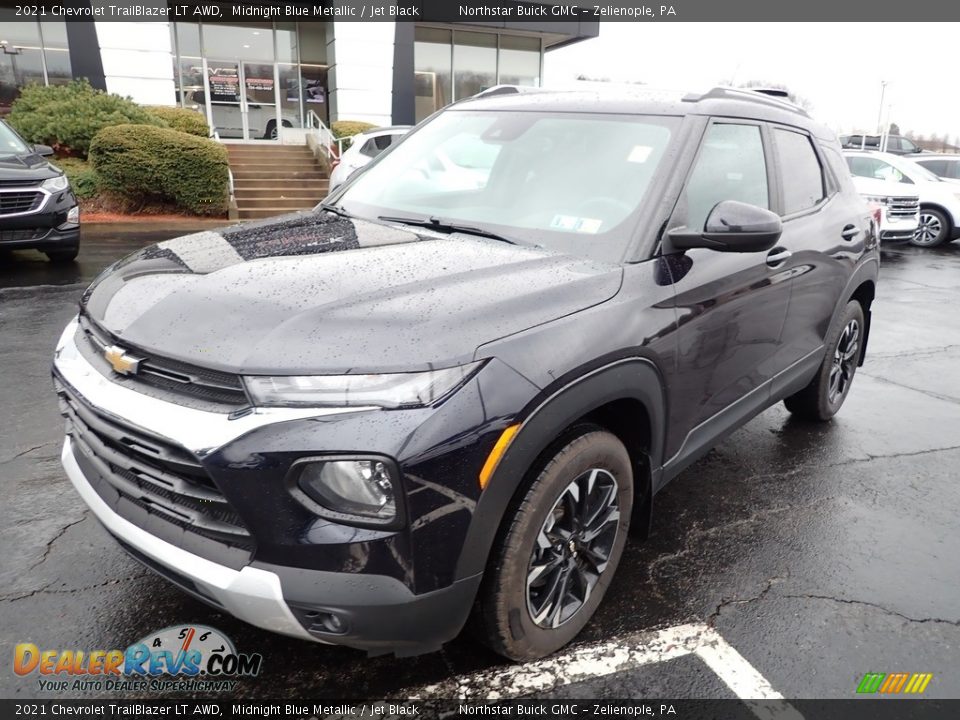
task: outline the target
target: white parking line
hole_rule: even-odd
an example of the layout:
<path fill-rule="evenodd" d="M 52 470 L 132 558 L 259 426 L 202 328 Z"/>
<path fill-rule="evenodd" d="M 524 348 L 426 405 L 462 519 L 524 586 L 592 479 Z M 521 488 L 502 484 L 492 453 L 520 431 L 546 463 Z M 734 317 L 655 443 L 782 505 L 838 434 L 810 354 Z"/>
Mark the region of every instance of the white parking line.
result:
<path fill-rule="evenodd" d="M 741 700 L 780 700 L 784 699 L 757 670 L 713 629 L 704 624 L 687 624 L 658 631 L 633 634 L 620 640 L 585 646 L 537 661 L 451 679 L 416 689 L 411 692 L 411 699 L 453 698 L 468 701 L 495 700 L 530 696 L 570 684 L 671 660 L 691 654 L 700 657 Z M 755 715 L 766 720 L 802 719 L 801 715 L 789 705 L 772 705 L 747 703 Z"/>

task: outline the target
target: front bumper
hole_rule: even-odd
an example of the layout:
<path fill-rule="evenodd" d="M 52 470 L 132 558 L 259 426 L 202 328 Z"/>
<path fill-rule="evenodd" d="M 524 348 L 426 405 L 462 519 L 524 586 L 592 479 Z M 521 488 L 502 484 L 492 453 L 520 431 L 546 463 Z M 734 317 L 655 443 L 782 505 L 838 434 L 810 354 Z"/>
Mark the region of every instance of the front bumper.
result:
<path fill-rule="evenodd" d="M 249 565 L 237 571 L 185 551 L 150 534 L 116 514 L 99 496 L 84 476 L 75 458 L 71 438 L 67 437 L 64 443 L 61 460 L 67 475 L 74 487 L 97 518 L 111 534 L 147 558 L 185 578 L 199 590 L 199 594 L 236 617 L 259 627 L 303 639 L 315 639 L 297 620 L 284 600 L 280 580 L 276 574 Z"/>
<path fill-rule="evenodd" d="M 883 242 L 893 242 L 908 241 L 912 239 L 918 227 L 918 217 L 904 218 L 889 217 L 885 208 L 883 220 L 880 225 L 880 240 Z"/>
<path fill-rule="evenodd" d="M 0 249 L 7 250 L 21 249 L 54 250 L 64 250 L 76 248 L 80 240 L 80 223 L 68 221 L 69 211 L 77 206 L 77 201 L 71 190 L 55 192 L 42 191 L 46 196 L 38 209 L 29 212 L 10 215 L 0 215 Z M 25 190 L 38 190 L 35 188 L 25 188 Z"/>
<path fill-rule="evenodd" d="M 469 522 L 474 500 L 452 486 L 458 477 L 450 472 L 478 452 L 470 470 L 462 479 L 466 489 L 475 492 L 477 473 L 488 448 L 475 444 L 450 449 L 449 432 L 461 434 L 444 415 L 470 417 L 452 401 L 440 412 L 423 410 L 394 414 L 366 409 L 268 408 L 231 416 L 176 404 L 143 394 L 108 377 L 92 365 L 76 345 L 77 322 L 71 322 L 58 343 L 53 373 L 63 393 L 107 421 L 143 430 L 186 449 L 203 464 L 250 528 L 254 545 L 238 562 L 192 532 L 182 530 L 104 489 L 109 484 L 83 433 L 66 438 L 61 461 L 72 483 L 106 529 L 135 559 L 197 598 L 254 625 L 294 637 L 347 646 L 378 654 L 412 655 L 435 650 L 458 634 L 468 617 L 481 575 L 456 576 L 454 569 Z M 359 436 L 374 439 L 380 451 L 406 461 L 411 526 L 397 531 L 359 529 L 312 516 L 282 491 L 286 467 L 297 458 L 349 447 Z M 495 386 L 509 397 L 516 389 L 501 376 Z M 464 388 L 464 400 L 476 407 L 475 388 Z M 382 430 L 409 424 L 394 437 Z M 401 455 L 401 446 L 415 450 L 414 459 Z M 339 621 L 334 629 L 324 622 L 332 615 Z M 412 426 L 423 448 L 409 438 Z M 491 393 L 490 407 L 499 405 Z M 429 459 L 418 463 L 417 453 Z"/>

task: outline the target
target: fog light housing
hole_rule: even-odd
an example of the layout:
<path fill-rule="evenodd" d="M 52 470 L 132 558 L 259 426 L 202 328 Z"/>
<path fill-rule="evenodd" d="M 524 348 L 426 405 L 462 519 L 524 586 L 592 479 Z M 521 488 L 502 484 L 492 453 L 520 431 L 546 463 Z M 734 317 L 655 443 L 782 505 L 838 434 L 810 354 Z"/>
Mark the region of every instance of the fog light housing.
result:
<path fill-rule="evenodd" d="M 365 519 L 380 524 L 389 524 L 397 519 L 397 480 L 391 463 L 379 458 L 346 458 L 310 461 L 301 464 L 296 486 L 311 500 L 326 510 L 346 519 L 355 518 Z"/>
<path fill-rule="evenodd" d="M 80 211 L 78 206 L 74 206 L 68 211 L 67 216 L 66 222 L 72 224 L 78 224 L 80 220 Z"/>

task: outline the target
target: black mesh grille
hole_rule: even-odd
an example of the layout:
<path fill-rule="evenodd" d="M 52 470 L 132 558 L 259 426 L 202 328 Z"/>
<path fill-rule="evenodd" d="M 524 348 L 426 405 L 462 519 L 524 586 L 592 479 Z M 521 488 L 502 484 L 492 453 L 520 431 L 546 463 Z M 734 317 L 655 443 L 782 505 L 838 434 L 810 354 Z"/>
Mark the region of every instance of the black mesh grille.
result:
<path fill-rule="evenodd" d="M 26 179 L 8 178 L 6 179 L 0 179 L 0 188 L 4 188 L 35 187 L 41 184 L 44 180 L 40 179 Z"/>
<path fill-rule="evenodd" d="M 0 242 L 6 242 L 29 241 L 43 238 L 50 231 L 46 228 L 41 228 L 37 229 L 0 230 Z"/>
<path fill-rule="evenodd" d="M 250 405 L 239 376 L 232 374 L 198 367 L 167 358 L 163 358 L 140 352 L 134 348 L 124 348 L 130 355 L 140 359 L 137 374 L 123 375 L 114 372 L 104 356 L 107 347 L 118 346 L 107 333 L 93 324 L 87 318 L 81 317 L 76 340 L 82 354 L 103 373 L 119 384 L 126 385 L 141 392 L 174 402 L 216 411 L 232 412 Z M 194 403 L 185 403 L 183 399 L 193 399 Z"/>
<path fill-rule="evenodd" d="M 67 432 L 78 450 L 114 492 L 136 506 L 185 530 L 239 548 L 252 549 L 252 539 L 242 521 L 196 458 L 184 448 L 103 415 L 78 397 L 59 381 L 57 387 L 61 411 L 67 421 Z"/>
<path fill-rule="evenodd" d="M 44 194 L 37 191 L 28 190 L 20 192 L 0 192 L 0 215 L 6 215 L 33 211 L 40 206 L 44 198 Z"/>

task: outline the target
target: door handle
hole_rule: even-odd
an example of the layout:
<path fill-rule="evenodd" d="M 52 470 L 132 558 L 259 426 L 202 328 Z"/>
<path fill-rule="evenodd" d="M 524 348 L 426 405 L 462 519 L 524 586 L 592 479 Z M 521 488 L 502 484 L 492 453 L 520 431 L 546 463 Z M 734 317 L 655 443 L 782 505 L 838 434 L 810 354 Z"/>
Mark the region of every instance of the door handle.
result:
<path fill-rule="evenodd" d="M 851 241 L 857 237 L 860 234 L 861 230 L 852 224 L 847 224 L 841 232 L 841 236 L 844 240 Z"/>
<path fill-rule="evenodd" d="M 766 258 L 766 263 L 770 266 L 776 266 L 782 263 L 791 257 L 792 257 L 792 252 L 782 247 L 774 247 L 768 254 Z"/>

